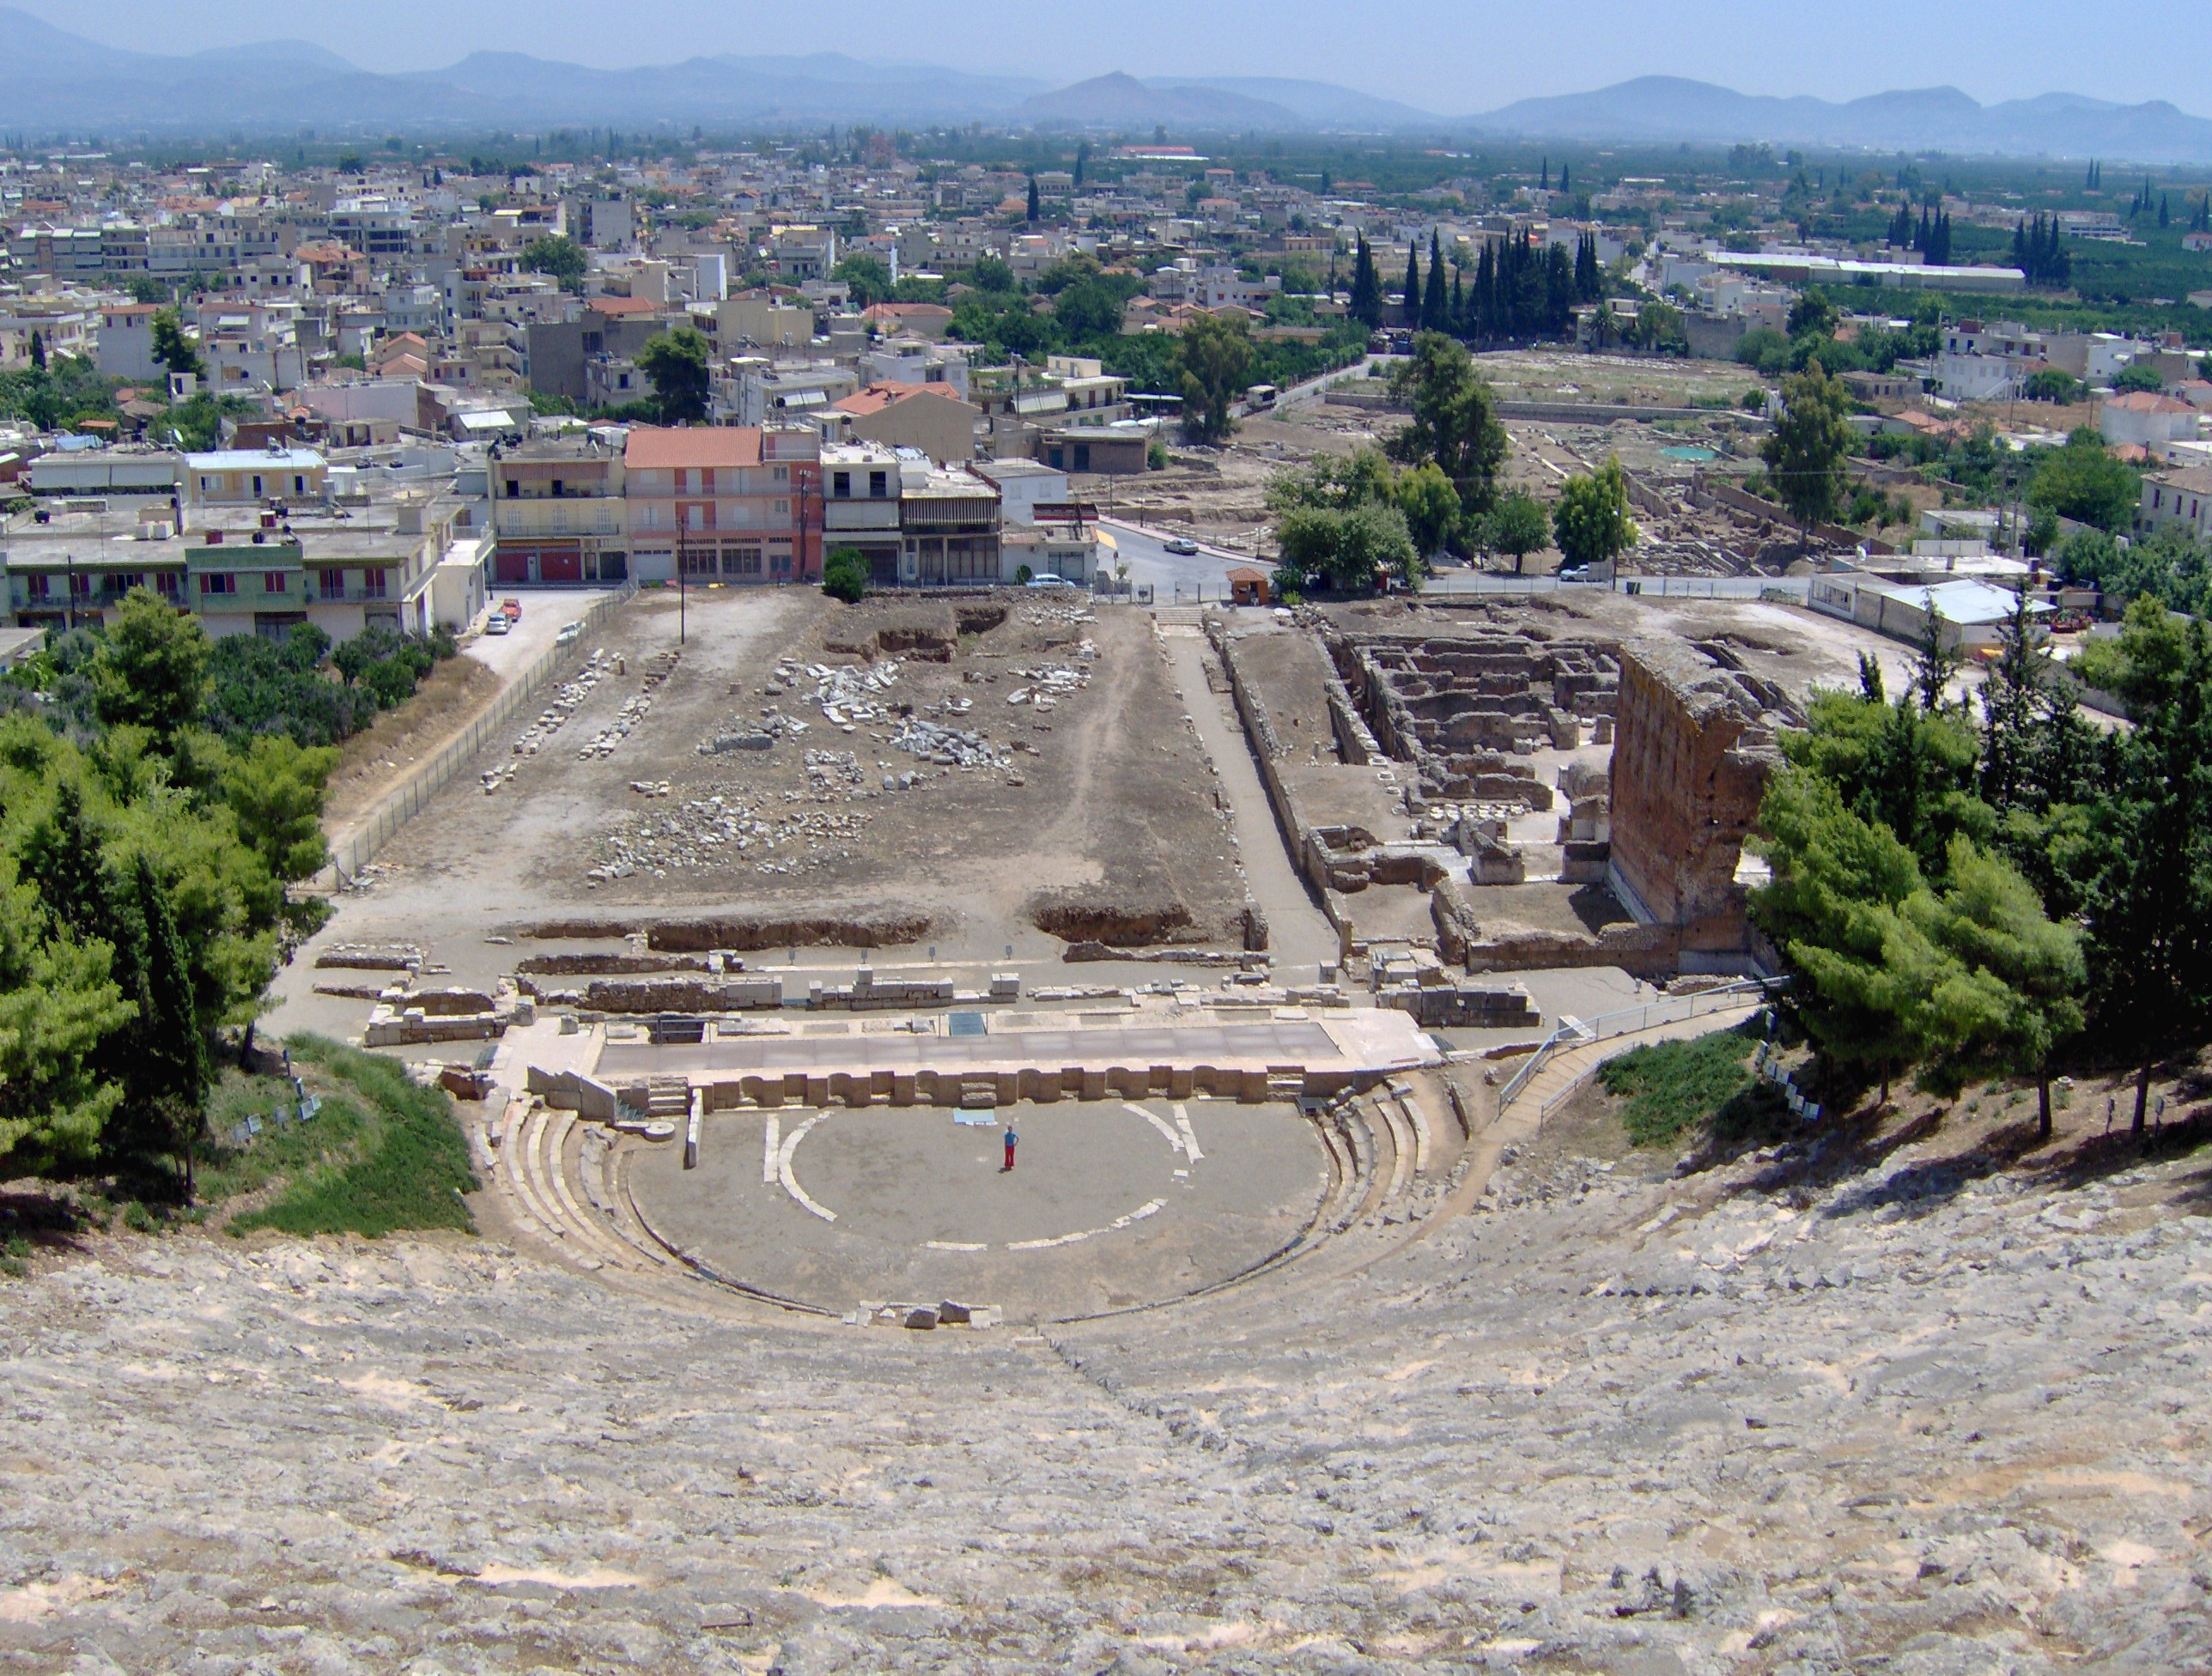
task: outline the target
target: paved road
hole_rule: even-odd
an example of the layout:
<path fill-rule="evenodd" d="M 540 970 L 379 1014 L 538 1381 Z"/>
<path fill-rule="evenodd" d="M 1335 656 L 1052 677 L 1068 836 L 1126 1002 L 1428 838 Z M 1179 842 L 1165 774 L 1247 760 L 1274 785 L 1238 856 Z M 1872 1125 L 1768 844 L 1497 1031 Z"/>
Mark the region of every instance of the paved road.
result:
<path fill-rule="evenodd" d="M 1168 640 L 1171 666 L 1201 739 L 1219 771 L 1221 787 L 1230 799 L 1240 853 L 1252 896 L 1267 918 L 1278 981 L 1300 984 L 1317 981 L 1319 964 L 1338 959 L 1340 939 L 1294 866 L 1231 699 L 1208 691 L 1203 662 L 1212 653 L 1203 638 L 1179 635 Z"/>
<path fill-rule="evenodd" d="M 1102 519 L 1133 583 L 1153 586 L 1155 604 L 1220 601 L 1227 597 L 1226 571 L 1232 567 L 1255 563 L 1251 556 L 1226 549 L 1202 545 L 1197 556 L 1168 554 L 1164 544 L 1169 535 L 1119 519 Z"/>

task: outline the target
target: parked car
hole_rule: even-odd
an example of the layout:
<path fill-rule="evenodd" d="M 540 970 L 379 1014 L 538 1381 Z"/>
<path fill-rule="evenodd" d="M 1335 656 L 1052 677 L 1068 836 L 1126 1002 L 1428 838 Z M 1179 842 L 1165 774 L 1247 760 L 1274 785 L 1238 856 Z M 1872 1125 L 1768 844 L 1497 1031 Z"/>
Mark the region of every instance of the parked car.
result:
<path fill-rule="evenodd" d="M 514 621 L 502 612 L 495 611 L 489 615 L 484 625 L 484 633 L 493 635 L 504 635 L 511 632 Z"/>
<path fill-rule="evenodd" d="M 516 597 L 507 597 L 501 600 L 500 610 L 509 621 L 510 624 L 518 621 L 522 614 L 521 602 Z"/>
<path fill-rule="evenodd" d="M 1200 550 L 1200 546 L 1194 539 L 1185 537 L 1176 537 L 1169 539 L 1163 543 L 1164 550 L 1166 553 L 1180 556 L 1196 556 Z"/>

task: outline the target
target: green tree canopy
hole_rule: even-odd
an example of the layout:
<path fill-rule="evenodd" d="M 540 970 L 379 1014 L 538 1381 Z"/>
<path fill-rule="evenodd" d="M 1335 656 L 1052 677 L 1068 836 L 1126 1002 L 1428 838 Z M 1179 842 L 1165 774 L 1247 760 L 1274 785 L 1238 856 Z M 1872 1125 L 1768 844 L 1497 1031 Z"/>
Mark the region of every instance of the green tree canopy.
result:
<path fill-rule="evenodd" d="M 201 373 L 206 369 L 195 344 L 186 337 L 175 308 L 158 308 L 152 320 L 152 356 L 171 372 L 179 373 Z"/>
<path fill-rule="evenodd" d="M 1194 440 L 1218 443 L 1225 440 L 1235 428 L 1231 407 L 1246 389 L 1254 359 L 1253 345 L 1242 318 L 1209 313 L 1194 316 L 1185 326 L 1180 339 L 1184 429 Z"/>
<path fill-rule="evenodd" d="M 890 299 L 892 282 L 889 266 L 880 257 L 863 252 L 845 256 L 835 265 L 830 277 L 848 286 L 853 303 L 864 308 Z"/>
<path fill-rule="evenodd" d="M 1564 485 L 1553 513 L 1553 539 L 1569 565 L 1595 566 L 1611 563 L 1636 541 L 1638 531 L 1631 519 L 1625 475 L 1618 459 L 1611 458 L 1595 473 L 1573 477 Z"/>
<path fill-rule="evenodd" d="M 1501 496 L 1485 522 L 1484 542 L 1490 549 L 1513 557 L 1516 574 L 1522 573 L 1526 556 L 1548 546 L 1552 537 L 1550 519 L 1541 503 L 1525 492 L 1516 491 Z"/>
<path fill-rule="evenodd" d="M 2025 495 L 2028 506 L 2106 531 L 2124 531 L 2132 522 L 2140 498 L 2140 477 L 2124 462 L 2113 458 L 2097 431 L 2086 427 L 2073 431 L 2062 448 L 2041 450 Z"/>
<path fill-rule="evenodd" d="M 1392 371 L 1392 392 L 1412 408 L 1413 421 L 1391 437 L 1386 447 L 1391 458 L 1410 465 L 1432 461 L 1453 487 L 1464 511 L 1486 512 L 1493 499 L 1496 476 L 1510 446 L 1488 386 L 1478 374 L 1467 346 L 1438 332 L 1417 333 L 1411 359 Z"/>
<path fill-rule="evenodd" d="M 206 671 L 211 642 L 196 617 L 162 601 L 149 590 L 141 587 L 131 590 L 117 610 L 91 670 L 95 714 L 104 726 L 142 726 L 162 739 L 171 738 L 199 720 L 206 697 Z"/>
<path fill-rule="evenodd" d="M 565 234 L 554 234 L 529 241 L 521 251 L 521 264 L 526 270 L 546 275 L 555 279 L 564 290 L 580 291 L 589 265 L 588 256 L 583 246 Z"/>
<path fill-rule="evenodd" d="M 1794 520 L 1808 533 L 1814 524 L 1834 519 L 1848 489 L 1845 465 L 1856 436 L 1848 422 L 1850 404 L 1845 388 L 1815 363 L 1801 374 L 1784 380 L 1782 392 L 1784 411 L 1760 451 L 1772 483 Z"/>
<path fill-rule="evenodd" d="M 666 426 L 703 422 L 707 417 L 710 392 L 708 346 L 705 338 L 696 330 L 686 325 L 655 336 L 637 353 L 636 366 L 652 381 L 659 421 Z"/>

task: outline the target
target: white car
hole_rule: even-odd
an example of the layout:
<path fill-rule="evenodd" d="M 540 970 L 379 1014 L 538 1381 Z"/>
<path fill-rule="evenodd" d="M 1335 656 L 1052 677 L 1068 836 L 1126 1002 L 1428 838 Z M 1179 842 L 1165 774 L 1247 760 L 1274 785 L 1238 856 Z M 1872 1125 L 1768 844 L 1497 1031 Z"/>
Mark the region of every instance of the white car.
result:
<path fill-rule="evenodd" d="M 490 635 L 504 635 L 512 631 L 513 622 L 503 612 L 495 610 L 489 616 L 485 623 L 483 632 Z"/>
<path fill-rule="evenodd" d="M 1196 541 L 1186 537 L 1176 537 L 1163 542 L 1163 550 L 1167 553 L 1178 556 L 1195 556 L 1201 550 Z"/>

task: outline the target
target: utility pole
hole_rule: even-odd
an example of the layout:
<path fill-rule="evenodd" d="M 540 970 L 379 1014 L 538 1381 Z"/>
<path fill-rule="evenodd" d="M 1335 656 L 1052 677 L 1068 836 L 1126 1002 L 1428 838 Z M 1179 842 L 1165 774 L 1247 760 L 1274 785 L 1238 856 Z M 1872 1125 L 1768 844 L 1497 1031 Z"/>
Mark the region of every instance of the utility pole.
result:
<path fill-rule="evenodd" d="M 688 515 L 679 509 L 677 553 L 677 567 L 678 574 L 679 611 L 679 647 L 687 642 L 687 604 L 686 574 L 688 568 L 690 525 Z"/>

